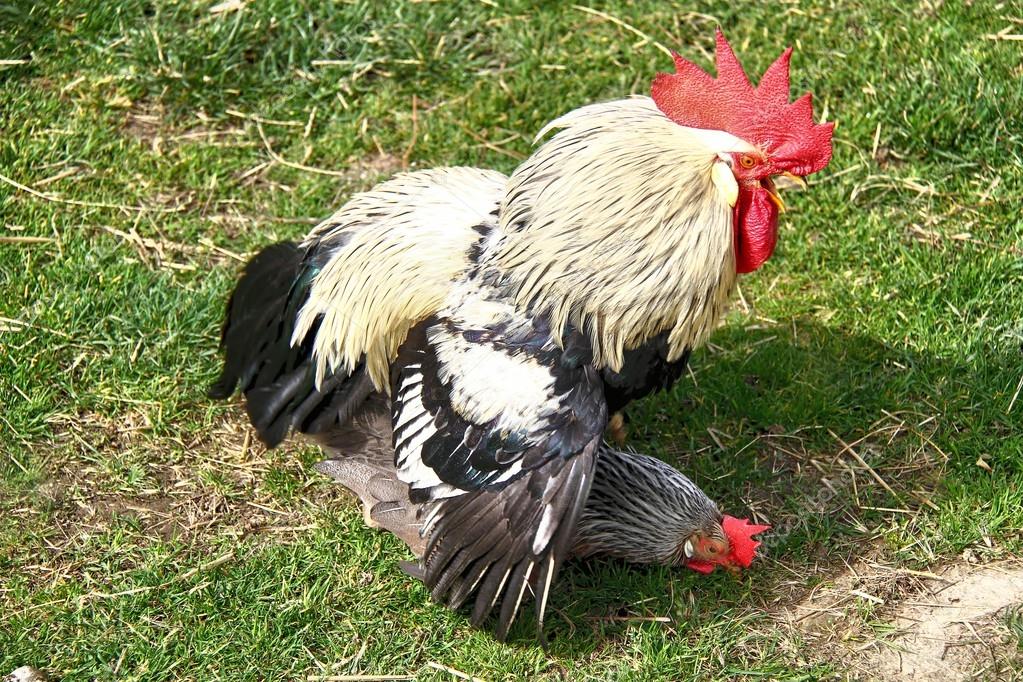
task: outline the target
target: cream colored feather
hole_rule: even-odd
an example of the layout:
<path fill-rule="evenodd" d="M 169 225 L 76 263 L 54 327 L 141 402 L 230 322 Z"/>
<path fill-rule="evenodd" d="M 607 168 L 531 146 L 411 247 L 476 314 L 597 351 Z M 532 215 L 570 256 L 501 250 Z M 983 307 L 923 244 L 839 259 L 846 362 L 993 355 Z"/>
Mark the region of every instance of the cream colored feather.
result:
<path fill-rule="evenodd" d="M 598 366 L 621 369 L 623 352 L 668 329 L 671 360 L 703 342 L 716 325 L 735 284 L 731 196 L 715 179 L 715 172 L 728 152 L 752 150 L 748 144 L 726 133 L 682 127 L 667 119 L 646 96 L 580 108 L 552 122 L 540 134 L 559 130 L 513 173 L 501 210 L 500 225 L 505 236 L 491 265 L 510 279 L 519 305 L 549 313 L 553 330 L 561 330 L 568 322 L 590 333 Z"/>
<path fill-rule="evenodd" d="M 473 226 L 495 224 L 492 213 L 497 209 L 508 179 L 501 172 L 456 166 L 401 174 L 349 200 L 339 211 L 315 228 L 306 239 L 306 245 L 326 237 L 340 238 L 336 253 L 312 283 L 309 299 L 299 313 L 291 343 L 301 342 L 319 316 L 323 317 L 313 345 L 317 363 L 317 382 L 338 368 L 350 372 L 365 354 L 367 368 L 376 388 L 387 392 L 389 365 L 410 327 L 441 308 L 453 282 L 459 280 L 469 264 L 468 249 L 481 237 Z"/>

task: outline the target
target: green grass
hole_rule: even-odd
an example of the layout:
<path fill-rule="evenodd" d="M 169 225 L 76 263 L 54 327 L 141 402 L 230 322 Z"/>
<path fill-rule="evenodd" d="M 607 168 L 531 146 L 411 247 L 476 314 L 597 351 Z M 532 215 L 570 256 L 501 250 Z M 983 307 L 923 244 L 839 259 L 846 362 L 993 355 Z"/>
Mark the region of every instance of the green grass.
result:
<path fill-rule="evenodd" d="M 316 674 L 418 674 L 420 679 L 453 679 L 426 664 L 438 663 L 489 679 L 808 679 L 851 673 L 824 647 L 804 646 L 804 633 L 779 620 L 810 588 L 863 558 L 929 570 L 967 551 L 987 562 L 1023 554 L 1023 397 L 1015 399 L 1023 370 L 1023 97 L 1020 43 L 991 36 L 1020 33 L 1023 17 L 1011 3 L 925 3 L 902 7 L 879 1 L 771 6 L 653 1 L 596 3 L 592 6 L 704 64 L 719 23 L 752 73 L 762 71 L 786 44 L 794 44 L 793 89 L 815 91 L 817 110 L 838 121 L 834 161 L 807 193 L 791 197 L 776 258 L 741 283 L 744 298 L 677 388 L 632 410 L 631 445 L 677 463 L 729 511 L 753 510 L 775 525 L 764 561 L 740 579 L 602 562 L 567 567 L 553 603 L 550 655 L 533 646 L 531 624 L 517 624 L 508 646 L 468 627 L 466 617 L 430 604 L 426 590 L 400 573 L 401 543 L 365 528 L 351 500 L 310 471 L 316 450 L 298 445 L 268 453 L 250 443 L 239 406 L 210 403 L 203 391 L 217 373 L 219 320 L 241 256 L 273 241 L 297 237 L 357 189 L 401 167 L 470 164 L 511 171 L 542 124 L 574 106 L 642 91 L 668 61 L 650 40 L 567 3 L 272 0 L 217 14 L 200 0 L 36 3 L 26 0 L 0 5 L 0 59 L 21 60 L 0 72 L 0 269 L 0 674 L 22 663 L 45 668 L 62 679 L 281 679 Z M 343 174 L 330 176 L 271 162 L 266 144 L 286 160 Z M 892 489 L 882 488 L 839 442 L 847 442 Z"/>

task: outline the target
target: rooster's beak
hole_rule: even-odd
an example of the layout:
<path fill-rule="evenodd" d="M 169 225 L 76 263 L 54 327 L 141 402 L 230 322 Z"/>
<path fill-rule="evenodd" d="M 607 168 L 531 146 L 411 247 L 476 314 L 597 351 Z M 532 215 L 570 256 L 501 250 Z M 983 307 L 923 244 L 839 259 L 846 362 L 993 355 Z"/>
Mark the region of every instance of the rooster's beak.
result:
<path fill-rule="evenodd" d="M 779 184 L 784 188 L 797 187 L 804 190 L 808 187 L 806 180 L 802 177 L 786 171 L 778 175 L 780 180 Z M 778 192 L 778 186 L 772 178 L 764 178 L 763 185 L 768 192 L 772 201 L 775 203 L 781 213 L 785 212 L 786 208 Z"/>
<path fill-rule="evenodd" d="M 773 203 L 777 206 L 779 213 L 784 213 L 786 209 L 784 204 L 778 192 L 774 182 L 770 177 L 766 177 L 761 180 L 761 184 L 768 194 Z"/>

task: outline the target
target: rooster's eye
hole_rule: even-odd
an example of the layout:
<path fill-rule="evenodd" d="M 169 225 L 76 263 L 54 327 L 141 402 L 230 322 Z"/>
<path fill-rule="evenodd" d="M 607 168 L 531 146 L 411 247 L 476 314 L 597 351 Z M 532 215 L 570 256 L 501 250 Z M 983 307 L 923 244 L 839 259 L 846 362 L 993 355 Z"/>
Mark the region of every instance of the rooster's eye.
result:
<path fill-rule="evenodd" d="M 755 161 L 752 157 L 745 155 L 739 157 L 739 162 L 742 167 L 748 169 L 752 168 L 755 164 Z"/>

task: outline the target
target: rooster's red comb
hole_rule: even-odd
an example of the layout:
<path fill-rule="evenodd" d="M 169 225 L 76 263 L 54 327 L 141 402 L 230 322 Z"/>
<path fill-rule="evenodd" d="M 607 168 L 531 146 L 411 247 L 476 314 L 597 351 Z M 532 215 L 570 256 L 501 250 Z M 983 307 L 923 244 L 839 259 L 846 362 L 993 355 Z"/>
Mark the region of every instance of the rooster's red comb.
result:
<path fill-rule="evenodd" d="M 789 65 L 792 49 L 788 47 L 767 70 L 754 88 L 719 28 L 716 33 L 716 78 L 674 52 L 675 74 L 658 73 L 652 84 L 652 98 L 662 113 L 679 125 L 696 128 L 722 130 L 766 151 L 774 163 L 785 170 L 801 176 L 820 171 L 828 164 L 832 153 L 831 140 L 834 123 L 814 124 L 812 110 L 812 95 L 808 93 L 789 104 Z"/>
<path fill-rule="evenodd" d="M 730 560 L 746 569 L 750 566 L 754 557 L 756 549 L 761 543 L 751 537 L 771 528 L 771 526 L 751 524 L 748 519 L 740 519 L 724 514 L 722 525 L 723 530 L 728 538 L 731 547 Z"/>

